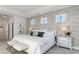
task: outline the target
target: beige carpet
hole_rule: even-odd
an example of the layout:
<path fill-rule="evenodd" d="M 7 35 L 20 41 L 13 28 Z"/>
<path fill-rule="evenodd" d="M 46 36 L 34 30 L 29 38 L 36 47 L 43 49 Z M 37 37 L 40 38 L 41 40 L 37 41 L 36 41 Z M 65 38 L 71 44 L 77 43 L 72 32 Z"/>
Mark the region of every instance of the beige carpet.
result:
<path fill-rule="evenodd" d="M 70 49 L 63 48 L 55 46 L 53 47 L 46 52 L 45 54 L 79 54 L 79 50 L 71 50 L 70 52 Z M 9 50 L 13 50 L 13 49 L 8 50 L 7 47 L 9 46 L 6 44 L 7 40 L 1 40 L 0 43 L 0 54 L 11 54 L 13 53 Z M 26 54 L 24 53 L 20 52 L 22 53 L 18 53 L 21 54 Z M 14 52 L 14 54 L 19 54 L 15 52 Z"/>
<path fill-rule="evenodd" d="M 11 54 L 7 49 L 8 46 L 7 45 L 0 42 L 0 54 Z"/>
<path fill-rule="evenodd" d="M 79 54 L 79 50 L 71 50 L 69 49 L 56 46 L 53 47 L 46 52 L 46 54 Z"/>

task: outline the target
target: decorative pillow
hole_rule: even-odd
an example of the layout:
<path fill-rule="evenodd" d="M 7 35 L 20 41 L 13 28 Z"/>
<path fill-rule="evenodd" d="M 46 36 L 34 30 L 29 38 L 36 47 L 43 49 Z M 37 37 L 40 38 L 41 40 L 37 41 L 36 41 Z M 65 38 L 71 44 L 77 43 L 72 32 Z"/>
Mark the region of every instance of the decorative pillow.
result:
<path fill-rule="evenodd" d="M 33 33 L 33 30 L 30 34 L 32 37 L 34 32 Z"/>
<path fill-rule="evenodd" d="M 37 36 L 38 35 L 38 31 L 34 31 L 33 36 Z"/>
<path fill-rule="evenodd" d="M 43 37 L 44 32 L 38 32 L 37 38 L 38 37 Z"/>

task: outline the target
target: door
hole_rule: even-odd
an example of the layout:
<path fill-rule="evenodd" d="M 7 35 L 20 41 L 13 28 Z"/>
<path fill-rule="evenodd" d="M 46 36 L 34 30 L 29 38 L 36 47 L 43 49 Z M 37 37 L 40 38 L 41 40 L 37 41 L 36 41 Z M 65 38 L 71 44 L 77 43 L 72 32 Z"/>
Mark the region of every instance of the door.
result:
<path fill-rule="evenodd" d="M 3 23 L 1 24 L 0 25 L 0 38 L 4 39 L 2 38 L 8 38 L 8 24 Z"/>

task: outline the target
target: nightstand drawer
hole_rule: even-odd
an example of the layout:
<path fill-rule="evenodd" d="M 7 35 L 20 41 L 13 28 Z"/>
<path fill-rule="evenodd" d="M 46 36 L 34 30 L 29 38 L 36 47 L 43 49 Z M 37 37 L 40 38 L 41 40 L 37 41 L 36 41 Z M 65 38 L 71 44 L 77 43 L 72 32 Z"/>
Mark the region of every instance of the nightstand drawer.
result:
<path fill-rule="evenodd" d="M 57 46 L 60 46 L 70 48 L 72 46 L 72 42 L 71 38 L 62 37 L 58 37 L 57 40 Z"/>

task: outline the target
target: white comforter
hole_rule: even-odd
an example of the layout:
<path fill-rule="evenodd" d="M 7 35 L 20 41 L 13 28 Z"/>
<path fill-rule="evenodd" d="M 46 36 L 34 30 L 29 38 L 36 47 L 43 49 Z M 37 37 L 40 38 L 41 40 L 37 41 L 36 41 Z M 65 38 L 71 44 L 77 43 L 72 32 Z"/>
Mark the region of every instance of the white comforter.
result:
<path fill-rule="evenodd" d="M 29 54 L 40 54 L 41 53 L 40 46 L 42 46 L 44 43 L 46 44 L 49 41 L 44 39 L 44 38 L 41 37 L 34 37 L 34 36 L 30 36 L 30 35 L 19 35 L 15 37 L 11 41 L 7 43 L 12 43 L 12 44 L 9 45 L 11 45 L 14 46 L 17 45 L 16 41 L 20 42 L 20 43 L 26 44 L 26 46 L 28 45 L 28 49 L 25 49 L 26 52 L 28 52 Z M 26 48 L 26 47 L 20 47 L 22 49 Z M 15 41 L 15 42 L 14 41 Z M 13 43 L 12 42 L 13 42 Z"/>

